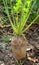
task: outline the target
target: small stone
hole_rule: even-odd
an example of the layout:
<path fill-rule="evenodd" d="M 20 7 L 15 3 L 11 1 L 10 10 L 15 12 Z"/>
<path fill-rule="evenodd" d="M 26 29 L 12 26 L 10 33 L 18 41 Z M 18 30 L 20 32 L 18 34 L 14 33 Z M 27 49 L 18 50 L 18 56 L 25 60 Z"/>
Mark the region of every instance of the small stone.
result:
<path fill-rule="evenodd" d="M 3 62 L 1 65 L 5 65 Z"/>
<path fill-rule="evenodd" d="M 0 61 L 0 65 L 5 65 L 3 61 Z"/>

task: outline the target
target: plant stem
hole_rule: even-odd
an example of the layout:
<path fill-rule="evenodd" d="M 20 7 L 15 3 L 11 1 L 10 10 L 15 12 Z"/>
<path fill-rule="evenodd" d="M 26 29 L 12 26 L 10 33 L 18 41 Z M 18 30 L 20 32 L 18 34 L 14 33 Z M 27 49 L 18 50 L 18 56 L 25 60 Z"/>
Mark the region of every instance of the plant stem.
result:
<path fill-rule="evenodd" d="M 3 1 L 5 8 L 7 15 L 9 19 L 10 23 L 12 27 L 13 30 L 13 26 L 14 26 L 10 17 L 8 9 L 7 1 L 5 0 L 6 1 L 3 0 Z"/>
<path fill-rule="evenodd" d="M 39 16 L 38 14 L 35 19 L 29 24 L 27 28 L 25 28 L 25 30 L 23 32 L 27 31 L 30 27 L 37 19 Z"/>
<path fill-rule="evenodd" d="M 21 15 L 22 19 L 20 20 L 24 20 L 20 22 L 19 29 L 21 28 L 23 30 L 24 27 L 29 17 L 34 6 L 36 2 L 35 0 L 33 4 L 34 5 L 32 5 L 30 10 L 26 16 L 24 14 L 23 17 Z M 24 22 L 23 25 L 22 23 L 23 21 Z M 22 24 L 22 25 L 22 26 L 20 25 Z M 23 13 L 22 12 L 22 14 L 23 14 Z M 25 16 L 25 17 L 24 18 L 24 16 Z"/>

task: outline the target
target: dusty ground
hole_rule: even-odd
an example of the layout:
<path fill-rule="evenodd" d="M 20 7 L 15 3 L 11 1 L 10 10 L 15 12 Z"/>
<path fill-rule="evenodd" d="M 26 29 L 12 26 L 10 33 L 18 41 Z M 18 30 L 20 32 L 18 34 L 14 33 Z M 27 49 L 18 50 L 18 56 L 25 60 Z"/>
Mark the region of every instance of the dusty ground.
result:
<path fill-rule="evenodd" d="M 28 32 L 25 33 L 25 36 L 27 37 L 29 44 L 27 47 L 28 50 L 26 50 L 27 51 L 27 57 L 29 56 L 29 57 L 33 58 L 34 61 L 34 58 L 38 60 L 37 62 L 35 62 L 31 60 L 28 60 L 28 58 L 25 58 L 26 59 L 20 60 L 19 65 L 21 64 L 21 65 L 39 65 L 39 25 L 32 26 Z M 4 42 L 0 40 L 0 65 L 18 65 L 16 58 L 13 56 L 13 54 L 12 54 L 12 48 L 11 48 L 10 42 Z M 3 29 L 0 29 L 0 31 L 3 31 L 3 32 L 6 33 L 4 32 L 6 29 L 4 30 Z M 0 32 L 0 36 L 4 34 L 2 32 Z M 7 32 L 7 35 L 9 33 L 8 30 L 6 31 Z M 10 36 L 11 34 L 9 34 Z M 3 47 L 4 44 L 4 47 Z M 9 30 L 10 31 L 10 30 Z M 11 33 L 11 32 L 10 32 Z"/>

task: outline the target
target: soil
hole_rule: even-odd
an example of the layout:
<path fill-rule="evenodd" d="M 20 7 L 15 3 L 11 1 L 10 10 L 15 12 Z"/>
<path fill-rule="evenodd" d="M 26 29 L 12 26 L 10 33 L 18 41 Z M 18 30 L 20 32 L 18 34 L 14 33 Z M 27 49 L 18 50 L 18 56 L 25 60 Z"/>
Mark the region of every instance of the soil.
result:
<path fill-rule="evenodd" d="M 27 50 L 26 51 L 27 52 L 27 58 L 25 58 L 21 60 L 17 60 L 14 56 L 12 52 L 12 49 L 10 44 L 10 42 L 3 42 L 3 41 L 0 41 L 0 65 L 39 65 L 39 25 L 32 25 L 31 28 L 26 33 L 24 33 L 25 34 L 25 36 L 27 38 L 28 42 L 30 43 L 27 45 Z M 11 32 L 8 31 L 6 31 L 6 29 L 4 30 L 4 29 L 0 29 L 2 31 L 4 32 L 4 34 L 3 33 L 0 33 L 0 36 L 2 36 L 2 35 L 7 35 L 12 37 Z M 7 34 L 4 31 L 6 31 L 7 32 Z M 37 59 L 37 61 L 34 60 Z M 10 30 L 12 30 L 11 28 Z M 8 33 L 10 33 L 9 35 Z M 30 57 L 31 59 L 29 59 Z M 4 30 L 4 31 L 3 30 Z M 35 61 L 35 62 L 34 61 Z"/>

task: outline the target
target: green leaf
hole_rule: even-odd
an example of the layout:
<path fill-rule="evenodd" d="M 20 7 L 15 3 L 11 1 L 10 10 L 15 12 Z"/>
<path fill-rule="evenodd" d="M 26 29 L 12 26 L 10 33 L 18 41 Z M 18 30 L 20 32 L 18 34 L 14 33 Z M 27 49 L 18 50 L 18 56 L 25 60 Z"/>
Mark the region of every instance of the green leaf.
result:
<path fill-rule="evenodd" d="M 10 4 L 9 5 L 8 0 L 3 0 L 4 5 L 7 15 L 8 18 L 13 30 L 14 30 L 15 34 L 19 35 L 23 35 L 22 34 L 25 29 L 24 26 L 25 26 L 27 21 L 28 21 L 30 15 L 33 7 L 34 7 L 34 5 L 36 2 L 36 0 L 35 1 L 33 0 L 23 0 L 25 1 L 21 0 L 16 0 L 16 2 L 13 6 L 12 1 L 13 0 L 10 0 Z M 29 29 L 31 25 L 32 24 L 34 23 L 32 23 L 27 27 L 25 28 L 28 29 Z M 11 8 L 10 10 L 8 9 Z M 19 18 L 19 16 L 20 16 L 20 17 Z M 14 20 L 13 21 L 13 19 L 14 19 Z M 14 22 L 14 23 L 13 24 L 13 22 Z"/>
<path fill-rule="evenodd" d="M 2 47 L 5 51 L 6 48 L 6 44 L 4 43 L 3 42 Z"/>
<path fill-rule="evenodd" d="M 7 36 L 4 37 L 4 36 L 0 38 L 0 41 L 9 42 L 11 41 L 11 37 Z"/>

